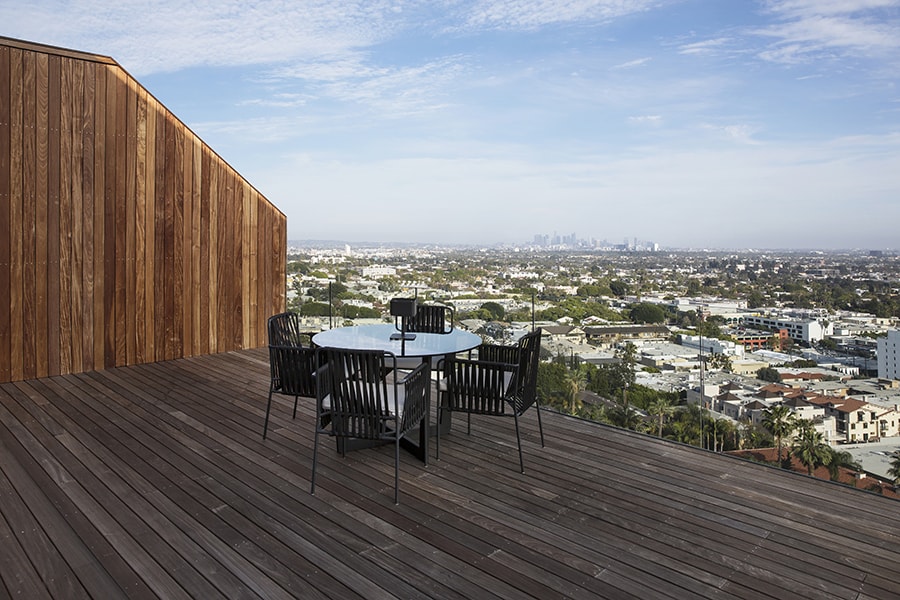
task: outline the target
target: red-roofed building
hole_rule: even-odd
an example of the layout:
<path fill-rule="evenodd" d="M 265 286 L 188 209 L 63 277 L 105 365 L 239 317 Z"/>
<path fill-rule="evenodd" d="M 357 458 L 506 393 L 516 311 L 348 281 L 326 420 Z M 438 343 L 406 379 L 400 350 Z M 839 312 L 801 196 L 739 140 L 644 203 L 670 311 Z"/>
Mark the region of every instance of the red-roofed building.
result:
<path fill-rule="evenodd" d="M 834 416 L 836 420 L 836 431 L 839 441 L 846 443 L 868 442 L 876 439 L 898 435 L 898 423 L 900 423 L 900 415 L 895 409 L 883 409 L 863 401 L 852 398 L 839 398 L 832 396 L 822 396 L 808 399 L 810 402 L 824 407 L 826 416 Z"/>
<path fill-rule="evenodd" d="M 800 386 L 807 383 L 822 381 L 826 379 L 826 375 L 819 373 L 802 372 L 798 373 L 782 372 L 780 374 L 781 381 L 788 385 L 796 386 Z"/>

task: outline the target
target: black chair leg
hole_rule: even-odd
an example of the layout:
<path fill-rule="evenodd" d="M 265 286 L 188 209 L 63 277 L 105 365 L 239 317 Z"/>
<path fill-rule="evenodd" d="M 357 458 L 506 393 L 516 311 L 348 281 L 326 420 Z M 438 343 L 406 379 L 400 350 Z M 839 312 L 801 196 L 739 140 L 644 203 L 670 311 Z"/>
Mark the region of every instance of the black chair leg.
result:
<path fill-rule="evenodd" d="M 398 435 L 395 444 L 395 488 L 394 501 L 395 505 L 399 505 L 399 482 L 400 442 L 400 438 Z"/>
<path fill-rule="evenodd" d="M 267 430 L 272 400 L 272 391 L 270 390 L 268 398 L 265 419 L 264 424 L 263 439 L 265 440 L 267 436 Z"/>
<path fill-rule="evenodd" d="M 317 460 L 319 441 L 319 435 L 317 431 L 314 437 L 314 444 L 313 463 L 311 477 L 311 485 L 310 492 L 313 496 L 315 492 Z"/>
<path fill-rule="evenodd" d="M 515 427 L 517 440 L 518 450 L 520 462 L 520 470 L 524 475 L 524 465 L 520 434 L 519 427 L 518 419 L 518 415 L 514 414 Z"/>
<path fill-rule="evenodd" d="M 540 405 L 536 400 L 535 406 L 537 414 L 539 426 L 540 438 L 541 442 L 541 446 L 544 447 L 544 439 L 542 426 L 541 415 L 541 409 Z"/>
<path fill-rule="evenodd" d="M 436 450 L 436 460 L 440 460 L 440 442 L 442 423 L 443 416 L 443 412 L 442 408 L 438 405 L 437 413 L 437 417 L 436 438 L 435 442 Z"/>
<path fill-rule="evenodd" d="M 419 425 L 419 442 L 423 463 L 426 467 L 428 465 L 429 451 L 429 439 L 430 435 L 429 428 L 429 417 L 430 411 L 426 410 L 425 415 Z"/>
<path fill-rule="evenodd" d="M 295 419 L 296 417 L 297 408 L 298 404 L 298 396 L 295 396 L 295 401 L 293 409 L 293 414 L 292 418 Z"/>

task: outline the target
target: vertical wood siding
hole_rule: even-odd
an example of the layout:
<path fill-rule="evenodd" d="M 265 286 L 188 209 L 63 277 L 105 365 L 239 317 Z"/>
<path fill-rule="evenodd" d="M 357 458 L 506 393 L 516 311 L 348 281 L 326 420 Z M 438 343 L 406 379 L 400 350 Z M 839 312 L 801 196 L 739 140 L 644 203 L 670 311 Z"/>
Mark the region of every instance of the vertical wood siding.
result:
<path fill-rule="evenodd" d="M 0 38 L 0 382 L 27 379 L 255 347 L 265 344 L 265 319 L 284 308 L 285 288 L 286 217 L 111 59 Z"/>

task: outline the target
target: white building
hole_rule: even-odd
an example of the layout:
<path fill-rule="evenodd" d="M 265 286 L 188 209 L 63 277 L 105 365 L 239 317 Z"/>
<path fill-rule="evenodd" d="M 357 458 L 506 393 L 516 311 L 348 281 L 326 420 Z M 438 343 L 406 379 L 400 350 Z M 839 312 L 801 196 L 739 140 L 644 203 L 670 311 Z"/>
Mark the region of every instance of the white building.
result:
<path fill-rule="evenodd" d="M 900 379 L 900 330 L 889 330 L 887 337 L 878 338 L 877 345 L 878 377 L 884 379 Z"/>
<path fill-rule="evenodd" d="M 784 329 L 793 340 L 809 344 L 813 342 L 820 341 L 825 337 L 833 333 L 833 328 L 831 323 L 814 319 L 770 316 L 762 316 L 748 315 L 743 318 L 746 325 L 777 331 Z"/>
<path fill-rule="evenodd" d="M 680 335 L 681 345 L 700 351 L 707 355 L 714 354 L 723 354 L 730 357 L 743 358 L 744 354 L 744 347 L 731 341 L 714 338 L 688 335 Z"/>
<path fill-rule="evenodd" d="M 363 278 L 376 278 L 388 276 L 395 276 L 397 271 L 395 267 L 379 265 L 369 266 L 363 268 L 361 274 Z"/>

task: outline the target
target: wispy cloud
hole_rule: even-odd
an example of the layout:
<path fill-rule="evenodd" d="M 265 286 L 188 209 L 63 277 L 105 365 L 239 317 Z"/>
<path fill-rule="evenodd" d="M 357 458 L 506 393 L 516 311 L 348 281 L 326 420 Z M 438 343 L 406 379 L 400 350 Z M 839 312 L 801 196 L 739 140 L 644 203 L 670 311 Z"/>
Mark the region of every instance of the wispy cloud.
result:
<path fill-rule="evenodd" d="M 705 55 L 719 53 L 728 43 L 730 38 L 721 37 L 712 39 L 681 45 L 678 49 L 679 54 L 694 55 Z"/>
<path fill-rule="evenodd" d="M 113 56 L 136 75 L 203 65 L 223 66 L 275 63 L 302 57 L 335 56 L 380 42 L 405 26 L 404 4 L 416 4 L 402 0 L 386 2 L 311 0 L 296 3 L 283 0 L 261 0 L 249 3 L 242 0 L 194 1 L 148 4 L 142 0 L 76 0 L 64 3 L 51 0 L 33 0 L 27 3 L 5 3 L 0 8 L 0 20 L 6 29 L 26 38 Z"/>
<path fill-rule="evenodd" d="M 755 128 L 747 125 L 727 125 L 721 129 L 730 139 L 736 142 L 746 144 L 757 144 L 760 143 L 752 138 L 756 130 Z"/>
<path fill-rule="evenodd" d="M 639 116 L 634 116 L 628 117 L 628 121 L 633 123 L 648 124 L 660 124 L 663 119 L 661 115 L 641 115 Z"/>
<path fill-rule="evenodd" d="M 774 43 L 759 54 L 761 58 L 777 62 L 796 63 L 807 62 L 824 56 L 828 57 L 841 54 L 860 56 L 880 56 L 900 50 L 900 21 L 897 10 L 900 6 L 899 0 L 773 0 L 766 3 L 766 10 L 778 21 L 768 26 L 756 29 L 752 33 L 775 39 Z"/>
<path fill-rule="evenodd" d="M 630 69 L 643 66 L 649 63 L 653 59 L 650 57 L 645 57 L 637 59 L 618 64 L 611 67 L 611 70 L 617 70 Z"/>
<path fill-rule="evenodd" d="M 383 117 L 394 118 L 440 109 L 447 101 L 446 97 L 468 70 L 463 56 L 449 56 L 414 65 L 378 65 L 361 56 L 334 61 L 300 61 L 271 71 L 266 79 L 269 86 L 278 89 L 302 88 L 302 93 L 284 95 L 304 99 L 305 103 L 329 102 L 360 105 L 379 112 Z"/>
<path fill-rule="evenodd" d="M 606 21 L 619 17 L 649 10 L 657 7 L 664 3 L 659 0 L 476 0 L 472 6 L 465 7 L 468 14 L 467 25 L 471 27 L 482 27 L 500 29 L 526 29 L 561 23 L 592 21 Z"/>

